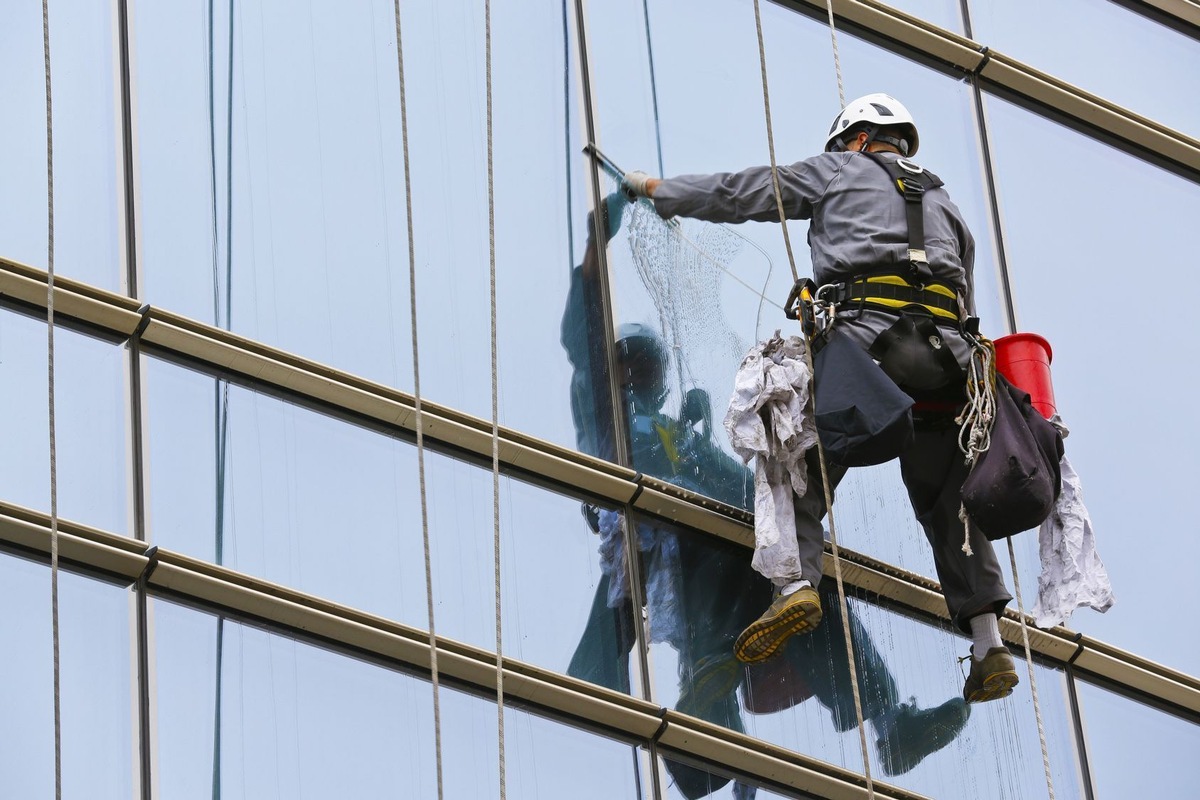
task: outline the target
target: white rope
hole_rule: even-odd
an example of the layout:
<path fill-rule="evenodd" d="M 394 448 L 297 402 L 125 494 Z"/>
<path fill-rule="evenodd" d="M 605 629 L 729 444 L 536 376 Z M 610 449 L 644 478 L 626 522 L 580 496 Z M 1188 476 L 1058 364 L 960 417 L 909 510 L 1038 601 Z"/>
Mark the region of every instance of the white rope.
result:
<path fill-rule="evenodd" d="M 860 741 L 863 768 L 868 796 L 871 800 L 875 797 L 866 731 L 858 682 L 857 671 L 847 602 L 842 574 L 833 507 L 833 496 L 824 449 L 818 438 L 817 444 L 826 509 L 844 637 L 848 659 L 851 686 Z M 755 21 L 758 40 L 765 115 L 773 186 L 789 262 L 794 280 L 798 281 L 799 277 L 786 225 L 786 215 L 783 203 L 776 159 L 771 118 L 765 49 L 759 0 L 754 0 Z M 810 375 L 814 374 L 811 347 L 805 347 L 805 359 Z M 840 65 L 838 65 L 839 93 L 841 90 Z"/>
<path fill-rule="evenodd" d="M 489 253 L 490 275 L 492 448 L 494 547 L 495 627 L 496 657 L 496 686 L 499 784 L 499 797 L 504 800 L 506 796 L 506 768 L 504 722 L 504 687 L 502 634 L 501 545 L 500 514 L 498 372 L 497 272 L 496 265 L 493 119 L 491 3 L 485 0 L 485 50 L 486 78 L 488 205 L 489 223 Z"/>
<path fill-rule="evenodd" d="M 774 145 L 772 116 L 771 116 L 765 48 L 761 19 L 760 0 L 754 0 L 754 8 L 759 50 L 761 79 L 762 83 L 766 130 L 767 134 L 773 187 L 778 208 L 785 246 L 794 282 L 800 279 L 794 256 L 786 221 L 782 198 Z"/>
<path fill-rule="evenodd" d="M 990 439 L 996 413 L 996 402 L 995 351 L 993 343 L 985 338 L 971 339 L 972 349 L 966 386 L 967 402 L 955 422 L 959 424 L 958 445 L 965 458 L 965 462 L 970 469 L 982 454 L 990 448 Z M 964 506 L 960 505 L 958 516 L 964 527 L 964 535 L 961 550 L 967 556 L 975 555 L 970 545 L 971 521 Z"/>
<path fill-rule="evenodd" d="M 46 111 L 48 247 L 47 274 L 47 326 L 48 414 L 51 550 L 51 609 L 53 677 L 53 705 L 55 797 L 62 800 L 62 746 L 59 593 L 58 583 L 59 563 L 58 512 L 55 398 L 54 240 L 53 114 L 48 0 L 42 0 Z"/>
<path fill-rule="evenodd" d="M 416 276 L 411 170 L 406 103 L 406 90 L 399 0 L 394 0 L 401 114 L 407 220 L 408 251 L 410 284 L 410 310 L 414 388 L 414 407 L 424 559 L 432 684 L 437 794 L 438 800 L 444 797 L 442 746 L 440 716 L 440 696 L 437 641 L 436 636 L 431 550 L 424 455 L 423 413 L 420 386 Z"/>
<path fill-rule="evenodd" d="M 1018 569 L 1012 537 L 1008 537 L 1008 547 L 1021 627 L 1025 657 L 1029 676 L 1031 693 L 1040 743 L 1049 800 L 1055 800 L 1048 745 L 1040 705 L 1035 673 L 1035 667 L 1030 644 L 1028 629 L 1021 593 Z"/>
<path fill-rule="evenodd" d="M 958 440 L 959 449 L 964 455 L 969 468 L 990 446 L 990 438 L 996 411 L 995 349 L 991 341 L 982 338 L 973 343 L 966 387 L 967 403 L 955 422 L 960 425 Z"/>
<path fill-rule="evenodd" d="M 845 109 L 846 103 L 836 29 L 832 4 L 832 0 L 827 0 L 826 5 L 828 16 L 828 22 L 831 34 L 832 46 L 838 89 L 840 106 Z"/>

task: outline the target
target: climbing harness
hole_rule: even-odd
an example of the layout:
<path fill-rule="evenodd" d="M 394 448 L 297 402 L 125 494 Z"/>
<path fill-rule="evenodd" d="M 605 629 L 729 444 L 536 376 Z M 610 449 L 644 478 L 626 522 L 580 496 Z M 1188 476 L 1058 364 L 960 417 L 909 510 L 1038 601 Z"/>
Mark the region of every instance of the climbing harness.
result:
<path fill-rule="evenodd" d="M 404 173 L 406 206 L 410 292 L 410 315 L 414 385 L 414 409 L 422 531 L 430 653 L 437 793 L 438 800 L 442 800 L 444 792 L 438 657 L 438 647 L 436 635 L 431 549 L 426 481 L 424 431 L 419 359 L 418 316 L 411 165 L 408 130 L 404 60 L 399 0 L 394 0 Z"/>
<path fill-rule="evenodd" d="M 818 438 L 817 446 L 839 602 L 847 653 L 851 687 L 859 736 L 863 768 L 869 800 L 874 800 L 875 795 L 871 769 L 862 700 L 859 689 L 856 663 L 835 524 L 832 492 L 824 449 Z M 767 134 L 773 187 L 782 230 L 794 283 L 793 293 L 799 298 L 809 290 L 806 286 L 797 290 L 800 280 L 787 228 L 787 219 L 783 203 L 775 153 L 764 40 L 759 0 L 754 0 L 754 7 Z M 809 374 L 813 373 L 811 345 L 803 349 Z M 842 94 L 840 63 L 837 63 L 839 94 Z M 831 31 L 833 31 L 832 6 L 829 10 Z M 790 297 L 784 308 L 793 306 Z M 834 40 L 835 62 L 837 53 L 835 36 Z"/>
<path fill-rule="evenodd" d="M 59 597 L 59 549 L 55 393 L 54 245 L 54 216 L 53 123 L 51 66 L 48 0 L 42 0 L 46 114 L 47 170 L 47 210 L 48 220 L 47 245 L 47 336 L 49 475 L 50 490 L 51 610 L 53 678 L 53 713 L 55 798 L 62 800 L 62 737 Z"/>

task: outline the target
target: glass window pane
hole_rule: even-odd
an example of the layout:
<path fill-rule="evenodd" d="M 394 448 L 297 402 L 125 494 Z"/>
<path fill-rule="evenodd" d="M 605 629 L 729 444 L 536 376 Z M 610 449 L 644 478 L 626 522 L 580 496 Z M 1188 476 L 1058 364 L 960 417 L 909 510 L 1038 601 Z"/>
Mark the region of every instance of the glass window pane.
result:
<path fill-rule="evenodd" d="M 292 639 L 155 599 L 153 608 L 158 785 L 163 797 L 177 798 L 332 797 L 435 796 L 432 695 L 428 682 L 336 654 Z"/>
<path fill-rule="evenodd" d="M 970 2 L 970 15 L 975 40 L 1191 136 L 1200 136 L 1200 111 L 1195 103 L 1186 101 L 1200 91 L 1200 48 L 1196 40 L 1121 6 L 1118 2 L 1087 0 L 1067 0 L 1051 3 L 1023 0 L 999 2 Z M 1086 26 L 1087 35 L 1077 35 Z"/>
<path fill-rule="evenodd" d="M 156 599 L 154 608 L 159 785 L 164 796 L 175 798 L 228 797 L 428 797 L 437 795 L 432 688 L 430 682 L 245 625 Z M 595 798 L 638 797 L 634 748 L 511 707 L 505 711 L 507 789 L 518 797 L 549 796 Z M 440 690 L 444 788 L 447 797 L 487 797 L 498 789 L 496 702 L 441 686 Z"/>
<path fill-rule="evenodd" d="M 143 360 L 147 402 L 148 494 L 152 540 L 159 545 L 421 627 L 426 627 L 426 601 L 415 451 L 409 444 L 153 358 Z"/>
<path fill-rule="evenodd" d="M 1087 740 L 1088 761 L 1097 797 L 1184 797 L 1194 792 L 1194 776 L 1187 767 L 1200 749 L 1200 726 L 1081 680 L 1077 682 Z"/>
<path fill-rule="evenodd" d="M 751 499 L 735 469 L 699 469 L 699 481 L 690 479 L 691 461 L 721 461 L 702 452 L 710 440 L 721 454 L 729 452 L 721 424 L 711 425 L 711 438 L 704 436 L 710 419 L 722 420 L 738 364 L 749 346 L 777 330 L 796 331 L 780 310 L 793 282 L 779 225 L 771 223 L 719 226 L 682 219 L 679 226 L 665 225 L 643 203 L 627 211 L 609 249 L 618 319 L 658 332 L 668 354 L 665 397 L 655 398 L 643 427 L 678 430 L 680 434 L 657 463 L 636 461 L 638 414 L 634 412 L 635 468 L 743 506 Z M 666 175 L 733 170 L 769 162 L 752 5 L 719 3 L 702 14 L 677 12 L 652 25 L 653 76 L 647 58 L 629 58 L 630 31 L 645 26 L 641 3 L 630 1 L 589 6 L 598 118 L 605 153 L 625 169 L 640 168 L 657 173 L 660 145 Z M 1003 313 L 978 147 L 972 92 L 967 85 L 845 34 L 839 38 L 849 95 L 890 90 L 914 112 L 922 131 L 921 160 L 945 180 L 976 238 L 977 301 L 986 332 L 1003 330 Z M 769 3 L 763 7 L 777 160 L 784 165 L 821 151 L 838 103 L 826 25 Z M 843 486 L 839 498 L 868 506 L 873 524 L 853 526 L 843 543 L 929 575 L 933 568 L 918 530 L 911 549 L 896 531 L 913 528 L 907 498 L 892 465 L 871 472 L 857 471 Z M 806 223 L 793 221 L 789 227 L 801 276 L 811 272 L 807 251 L 800 243 Z M 696 61 L 695 41 L 720 41 L 725 58 Z M 794 75 L 828 75 L 828 80 L 792 81 Z"/>
<path fill-rule="evenodd" d="M 56 325 L 55 334 L 55 410 L 58 511 L 62 517 L 119 533 L 127 532 L 126 455 L 126 426 L 123 348 Z M 0 308 L 0 435 L 5 443 L 0 456 L 0 495 L 4 500 L 48 513 L 50 509 L 47 337 L 45 320 Z"/>
<path fill-rule="evenodd" d="M 393 2 L 315 3 L 299 14 L 291 6 L 191 1 L 188 13 L 149 2 L 137 4 L 139 161 L 147 297 L 151 302 L 356 374 L 410 391 L 413 387 L 407 213 Z M 501 421 L 542 438 L 574 447 L 575 431 L 567 402 L 571 368 L 560 348 L 561 305 L 530 300 L 567 295 L 571 266 L 583 247 L 586 206 L 574 52 L 561 0 L 523 4 L 521 14 L 496 14 L 493 34 L 494 174 Z M 486 99 L 483 8 L 474 2 L 442 2 L 405 7 L 404 32 L 423 395 L 479 416 L 491 418 L 490 303 Z"/>
<path fill-rule="evenodd" d="M 60 570 L 59 593 L 63 796 L 121 800 L 136 796 L 136 733 L 131 633 L 132 595 L 120 588 Z M 55 796 L 54 703 L 50 567 L 0 553 L 0 634 L 6 656 L 0 662 L 0 728 L 4 733 L 0 761 L 5 796 L 17 798 Z"/>
<path fill-rule="evenodd" d="M 149 357 L 145 363 L 152 531 L 157 544 L 414 625 L 427 628 L 424 563 L 417 452 L 409 443 Z M 505 654 L 629 692 L 629 665 L 634 639 L 619 521 L 616 512 L 506 477 L 500 480 Z M 437 633 L 489 649 L 495 646 L 493 481 L 491 471 L 427 450 L 425 468 Z"/>
<path fill-rule="evenodd" d="M 120 254 L 121 189 L 118 183 L 120 158 L 117 126 L 119 102 L 117 86 L 115 14 L 109 4 L 77 0 L 50 3 L 55 219 L 55 272 L 119 292 L 123 284 Z M 0 127 L 0 256 L 46 269 L 48 256 L 45 75 L 41 5 L 37 3 L 6 3 L 0 11 L 0 96 L 5 100 L 5 124 Z"/>
<path fill-rule="evenodd" d="M 733 641 L 771 602 L 771 586 L 750 569 L 748 549 L 647 521 L 642 524 L 659 532 L 660 538 L 673 534 L 679 549 L 678 569 L 652 549 L 643 556 L 649 562 L 647 583 L 666 583 L 672 590 L 649 598 L 655 702 L 855 771 L 862 770 L 843 624 L 834 581 L 827 578 L 820 587 L 824 619 L 813 633 L 791 637 L 780 656 L 749 667 L 734 660 Z M 856 597 L 849 598 L 850 624 L 863 715 L 866 719 L 873 775 L 930 797 L 1032 797 L 1044 790 L 1038 736 L 1025 665 L 1017 659 L 1021 683 L 1012 698 L 968 706 L 961 699 L 964 679 L 956 660 L 969 652 L 970 643 L 942 627 L 921 622 Z M 1057 790 L 1070 797 L 1079 783 L 1061 673 L 1038 668 L 1038 686 L 1042 713 L 1046 723 Z"/>
<path fill-rule="evenodd" d="M 1071 431 L 1065 452 L 1080 477 L 1098 548 L 1114 587 L 1117 603 L 1107 614 L 1079 611 L 1070 625 L 1124 648 L 1195 674 L 1200 668 L 1200 639 L 1168 635 L 1144 621 L 1162 616 L 1160 596 L 1138 589 L 1150 585 L 1188 585 L 1200 551 L 1192 512 L 1185 499 L 1192 493 L 1192 476 L 1200 473 L 1200 426 L 1193 415 L 1174 412 L 1180 364 L 1190 358 L 1191 322 L 1188 314 L 1113 310 L 1114 295 L 1145 273 L 1155 285 L 1167 286 L 1194 275 L 1193 234 L 1180 215 L 1182 210 L 1200 208 L 1199 186 L 991 96 L 986 99 L 1020 329 L 1044 335 L 1052 345 L 1056 407 Z M 1149 435 L 1133 423 L 1138 414 L 1163 402 L 1164 422 Z M 1159 463 L 1162 438 L 1172 441 L 1170 468 L 1140 469 L 1131 465 Z M 1145 536 L 1127 535 L 1128 531 L 1152 531 L 1158 557 L 1147 558 Z M 1125 201 L 1114 201 L 1113 186 L 1120 186 Z"/>

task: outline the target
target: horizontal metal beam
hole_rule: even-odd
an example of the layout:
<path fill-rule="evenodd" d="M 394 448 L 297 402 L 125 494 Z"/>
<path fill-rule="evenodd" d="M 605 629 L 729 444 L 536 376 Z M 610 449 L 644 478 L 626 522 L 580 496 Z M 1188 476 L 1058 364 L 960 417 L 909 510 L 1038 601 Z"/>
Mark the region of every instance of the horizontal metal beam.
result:
<path fill-rule="evenodd" d="M 836 800 L 860 800 L 868 796 L 862 777 L 847 770 L 660 707 L 648 702 L 505 656 L 502 661 L 505 698 L 558 717 L 573 718 L 643 744 L 655 739 L 671 749 L 724 770 L 758 777 L 773 784 Z M 168 550 L 158 549 L 145 585 L 152 594 L 205 606 L 236 618 L 425 674 L 431 669 L 433 648 L 425 631 Z M 142 577 L 150 561 L 142 543 L 63 520 L 60 524 L 60 549 L 64 562 L 95 566 L 131 584 Z M 436 637 L 439 676 L 484 694 L 495 694 L 497 686 L 495 653 L 444 637 Z M 0 503 L 0 543 L 47 555 L 50 547 L 49 519 L 39 513 Z M 875 796 L 892 800 L 921 800 L 920 796 L 877 782 Z"/>
<path fill-rule="evenodd" d="M 369 420 L 403 434 L 415 430 L 415 400 L 411 395 L 181 316 L 152 308 L 140 315 L 130 299 L 56 276 L 56 313 L 115 336 L 127 337 L 143 325 L 142 342 L 208 369 L 243 377 L 299 401 L 312 402 Z M 754 547 L 753 518 L 747 512 L 602 460 L 502 427 L 500 431 L 500 460 L 504 467 L 614 505 L 632 504 L 637 509 L 750 548 Z M 1105 644 L 1084 638 L 1085 656 L 1076 657 L 1077 666 L 1195 714 L 1200 714 L 1200 680 Z M 950 619 L 937 582 L 841 547 L 845 584 L 918 616 L 944 621 Z M 491 459 L 491 422 L 422 399 L 425 439 Z M 28 305 L 45 305 L 46 272 L 0 259 L 0 296 L 11 296 Z M 1035 629 L 1028 617 L 1032 650 L 1051 664 L 1064 665 L 1077 654 L 1080 636 L 1067 628 Z M 106 571 L 113 560 L 130 559 L 127 540 L 81 526 L 72 526 L 81 535 L 108 546 L 113 552 L 90 551 L 83 563 Z M 1001 635 L 1012 644 L 1021 644 L 1020 617 L 1010 610 L 1001 621 Z M 0 502 L 0 512 L 41 525 L 38 514 Z M 825 575 L 834 574 L 831 555 L 826 552 Z"/>
<path fill-rule="evenodd" d="M 1025 99 L 1055 115 L 1082 123 L 1085 127 L 1126 143 L 1184 170 L 1195 179 L 1200 176 L 1200 140 L 1143 116 L 1013 58 L 985 43 L 976 41 L 874 0 L 831 0 L 836 20 L 965 72 L 980 74 L 988 83 L 1009 95 Z M 825 0 L 774 0 L 778 5 L 806 11 L 816 18 L 823 18 L 827 12 Z M 1195 4 L 1168 0 L 1163 0 L 1155 5 L 1171 7 L 1168 12 L 1182 19 L 1194 18 L 1198 14 Z"/>

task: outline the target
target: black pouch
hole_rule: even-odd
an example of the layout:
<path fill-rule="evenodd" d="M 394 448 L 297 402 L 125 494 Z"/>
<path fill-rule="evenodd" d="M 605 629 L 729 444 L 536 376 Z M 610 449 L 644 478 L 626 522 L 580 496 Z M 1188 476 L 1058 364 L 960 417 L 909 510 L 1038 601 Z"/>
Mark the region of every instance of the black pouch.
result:
<path fill-rule="evenodd" d="M 814 421 L 828 461 L 847 467 L 879 464 L 897 457 L 913 440 L 912 398 L 898 387 L 863 349 L 847 337 L 833 334 L 814 355 Z"/>
<path fill-rule="evenodd" d="M 997 375 L 996 414 L 991 434 L 990 447 L 977 460 L 962 486 L 962 504 L 973 523 L 991 540 L 1001 539 L 1039 526 L 1050 514 L 1061 490 L 1061 459 L 1064 452 L 1061 433 L 1032 406 L 1030 395 Z"/>
<path fill-rule="evenodd" d="M 881 369 L 901 387 L 918 399 L 948 387 L 960 394 L 965 381 L 965 375 L 933 318 L 927 315 L 904 311 L 890 328 L 879 334 L 869 349 L 869 354 L 878 361 Z"/>

